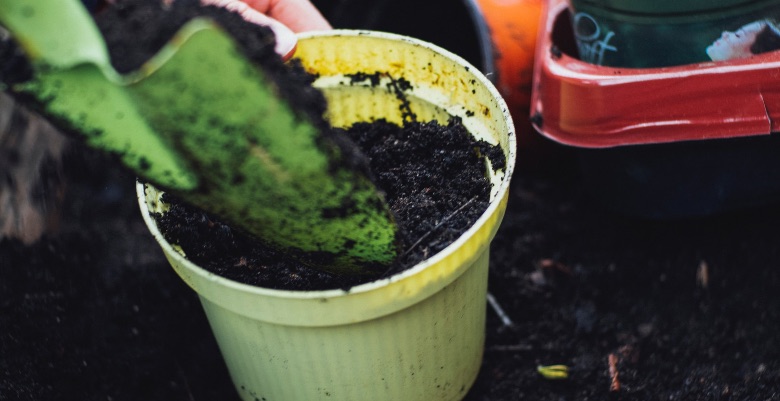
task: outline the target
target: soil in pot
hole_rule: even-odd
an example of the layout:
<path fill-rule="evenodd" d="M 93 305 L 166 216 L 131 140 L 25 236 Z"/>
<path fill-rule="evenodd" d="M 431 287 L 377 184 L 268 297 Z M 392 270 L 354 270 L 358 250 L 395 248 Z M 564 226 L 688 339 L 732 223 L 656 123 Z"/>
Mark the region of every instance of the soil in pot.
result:
<path fill-rule="evenodd" d="M 341 276 L 306 267 L 296 259 L 292 259 L 237 231 L 215 218 L 175 200 L 167 199 L 172 207 L 167 213 L 158 217 L 158 225 L 168 240 L 182 247 L 189 260 L 215 273 L 237 281 L 269 288 L 307 290 L 349 287 L 360 283 L 394 274 L 433 255 L 451 243 L 473 224 L 489 204 L 490 184 L 485 176 L 485 165 L 480 148 L 504 158 L 501 150 L 482 142 L 476 142 L 458 120 L 453 120 L 446 126 L 435 123 L 409 123 L 403 127 L 380 120 L 375 122 L 358 124 L 342 132 L 355 140 L 369 157 L 379 186 L 384 189 L 388 203 L 398 219 L 404 238 L 405 250 L 396 262 L 378 276 Z"/>
<path fill-rule="evenodd" d="M 382 189 L 399 225 L 401 252 L 396 262 L 385 268 L 357 277 L 336 275 L 307 267 L 307 262 L 317 263 L 316 255 L 295 254 L 293 259 L 211 216 L 170 196 L 164 200 L 172 205 L 171 210 L 158 217 L 159 227 L 169 242 L 179 245 L 191 261 L 215 273 L 237 281 L 268 288 L 307 290 L 350 287 L 357 284 L 388 276 L 414 265 L 446 247 L 475 222 L 489 204 L 490 184 L 485 172 L 485 157 L 490 158 L 494 169 L 504 167 L 503 153 L 499 147 L 474 140 L 459 120 L 453 119 L 444 125 L 437 122 L 417 123 L 403 98 L 402 88 L 408 83 L 401 78 L 393 82 L 406 122 L 403 127 L 382 120 L 359 124 L 347 129 L 330 129 L 321 117 L 327 105 L 322 94 L 309 85 L 315 79 L 295 63 L 285 64 L 273 51 L 273 36 L 269 30 L 249 24 L 237 15 L 216 7 L 201 7 L 192 0 L 179 0 L 166 7 L 154 0 L 126 0 L 100 14 L 97 19 L 109 46 L 115 66 L 119 71 L 132 71 L 153 55 L 188 20 L 197 15 L 211 16 L 234 37 L 247 57 L 266 72 L 282 90 L 285 99 L 317 125 L 326 136 L 338 139 L 339 145 L 355 158 L 356 166 L 368 159 L 377 186 Z M 352 80 L 378 82 L 379 73 L 355 76 Z"/>

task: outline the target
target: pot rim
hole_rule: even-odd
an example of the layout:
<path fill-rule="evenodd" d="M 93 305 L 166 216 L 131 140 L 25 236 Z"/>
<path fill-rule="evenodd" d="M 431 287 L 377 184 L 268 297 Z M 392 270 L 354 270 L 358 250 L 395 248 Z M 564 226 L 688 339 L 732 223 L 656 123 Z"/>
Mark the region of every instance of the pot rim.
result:
<path fill-rule="evenodd" d="M 210 272 L 198 266 L 174 250 L 169 242 L 163 237 L 150 213 L 146 203 L 145 184 L 139 181 L 136 186 L 138 199 L 142 215 L 149 229 L 159 244 L 173 252 L 165 252 L 190 270 L 205 279 L 216 282 L 234 290 L 266 297 L 305 300 L 318 299 L 323 300 L 348 297 L 370 292 L 389 285 L 409 279 L 446 258 L 466 242 L 490 220 L 508 197 L 509 184 L 515 166 L 516 152 L 516 137 L 515 128 L 506 103 L 490 80 L 482 74 L 480 70 L 461 57 L 436 45 L 415 38 L 386 32 L 362 30 L 345 30 L 312 31 L 298 34 L 299 40 L 309 38 L 339 36 L 366 36 L 404 42 L 422 47 L 465 66 L 488 91 L 497 103 L 497 108 L 501 110 L 503 119 L 507 124 L 507 140 L 506 165 L 503 176 L 487 208 L 474 224 L 455 241 L 433 256 L 420 263 L 392 276 L 351 287 L 347 290 L 339 289 L 308 291 L 297 291 L 265 288 L 231 280 Z M 464 272 L 462 268 L 456 277 Z"/>

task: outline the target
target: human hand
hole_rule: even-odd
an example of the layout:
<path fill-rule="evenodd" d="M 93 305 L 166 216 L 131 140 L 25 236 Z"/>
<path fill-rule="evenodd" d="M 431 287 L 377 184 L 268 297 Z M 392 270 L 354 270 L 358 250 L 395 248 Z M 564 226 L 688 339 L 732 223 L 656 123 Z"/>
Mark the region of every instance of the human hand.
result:
<path fill-rule="evenodd" d="M 201 0 L 201 4 L 223 7 L 239 14 L 247 21 L 260 25 L 267 26 L 274 32 L 276 39 L 276 52 L 286 59 L 292 56 L 296 48 L 297 40 L 295 33 L 314 30 L 329 30 L 331 26 L 309 0 Z"/>

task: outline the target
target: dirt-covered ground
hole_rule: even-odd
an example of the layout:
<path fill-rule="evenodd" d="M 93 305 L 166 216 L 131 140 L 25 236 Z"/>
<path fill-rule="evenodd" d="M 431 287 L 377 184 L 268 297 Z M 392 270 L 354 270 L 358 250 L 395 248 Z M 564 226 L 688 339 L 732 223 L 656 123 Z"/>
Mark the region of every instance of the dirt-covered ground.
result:
<path fill-rule="evenodd" d="M 492 248 L 490 292 L 505 315 L 503 320 L 495 308 L 488 306 L 487 343 L 482 371 L 466 400 L 590 400 L 613 399 L 671 400 L 768 400 L 780 398 L 780 350 L 777 333 L 780 326 L 780 253 L 780 209 L 776 205 L 750 211 L 690 221 L 652 222 L 624 218 L 600 209 L 584 196 L 576 167 L 556 165 L 556 173 L 521 170 L 514 177 L 508 212 Z M 196 297 L 172 271 L 143 224 L 135 201 L 133 176 L 107 167 L 104 160 L 78 155 L 67 158 L 68 191 L 59 234 L 29 248 L 8 240 L 0 245 L 0 400 L 229 400 L 238 399 Z M 537 365 L 565 364 L 571 369 L 568 380 L 548 380 L 537 372 Z M 620 390 L 611 391 L 615 379 Z"/>
<path fill-rule="evenodd" d="M 634 219 L 615 215 L 588 200 L 576 168 L 566 168 L 554 176 L 516 174 L 508 212 L 494 244 L 489 289 L 512 323 L 502 321 L 496 313 L 489 313 L 488 336 L 484 367 L 469 400 L 592 400 L 613 399 L 644 400 L 780 400 L 780 348 L 778 344 L 780 321 L 779 231 L 780 211 L 778 204 L 705 218 L 662 222 Z M 569 380 L 548 381 L 534 370 L 538 365 L 566 364 L 571 370 Z"/>

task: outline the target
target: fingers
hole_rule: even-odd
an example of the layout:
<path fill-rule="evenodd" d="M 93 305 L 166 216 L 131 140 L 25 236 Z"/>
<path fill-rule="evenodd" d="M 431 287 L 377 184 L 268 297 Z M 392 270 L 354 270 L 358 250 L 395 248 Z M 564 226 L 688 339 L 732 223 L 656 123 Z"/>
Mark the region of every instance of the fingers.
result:
<path fill-rule="evenodd" d="M 269 27 L 274 33 L 276 41 L 275 51 L 285 59 L 291 57 L 295 50 L 297 43 L 297 38 L 292 30 L 280 22 L 260 12 L 241 1 L 235 0 L 201 0 L 201 4 L 222 7 L 226 9 L 239 14 L 247 21 L 255 24 Z"/>
<path fill-rule="evenodd" d="M 293 32 L 301 32 L 315 30 L 327 30 L 332 29 L 331 26 L 313 4 L 308 0 L 242 0 L 256 10 L 265 14 L 279 21 L 289 27 Z"/>

